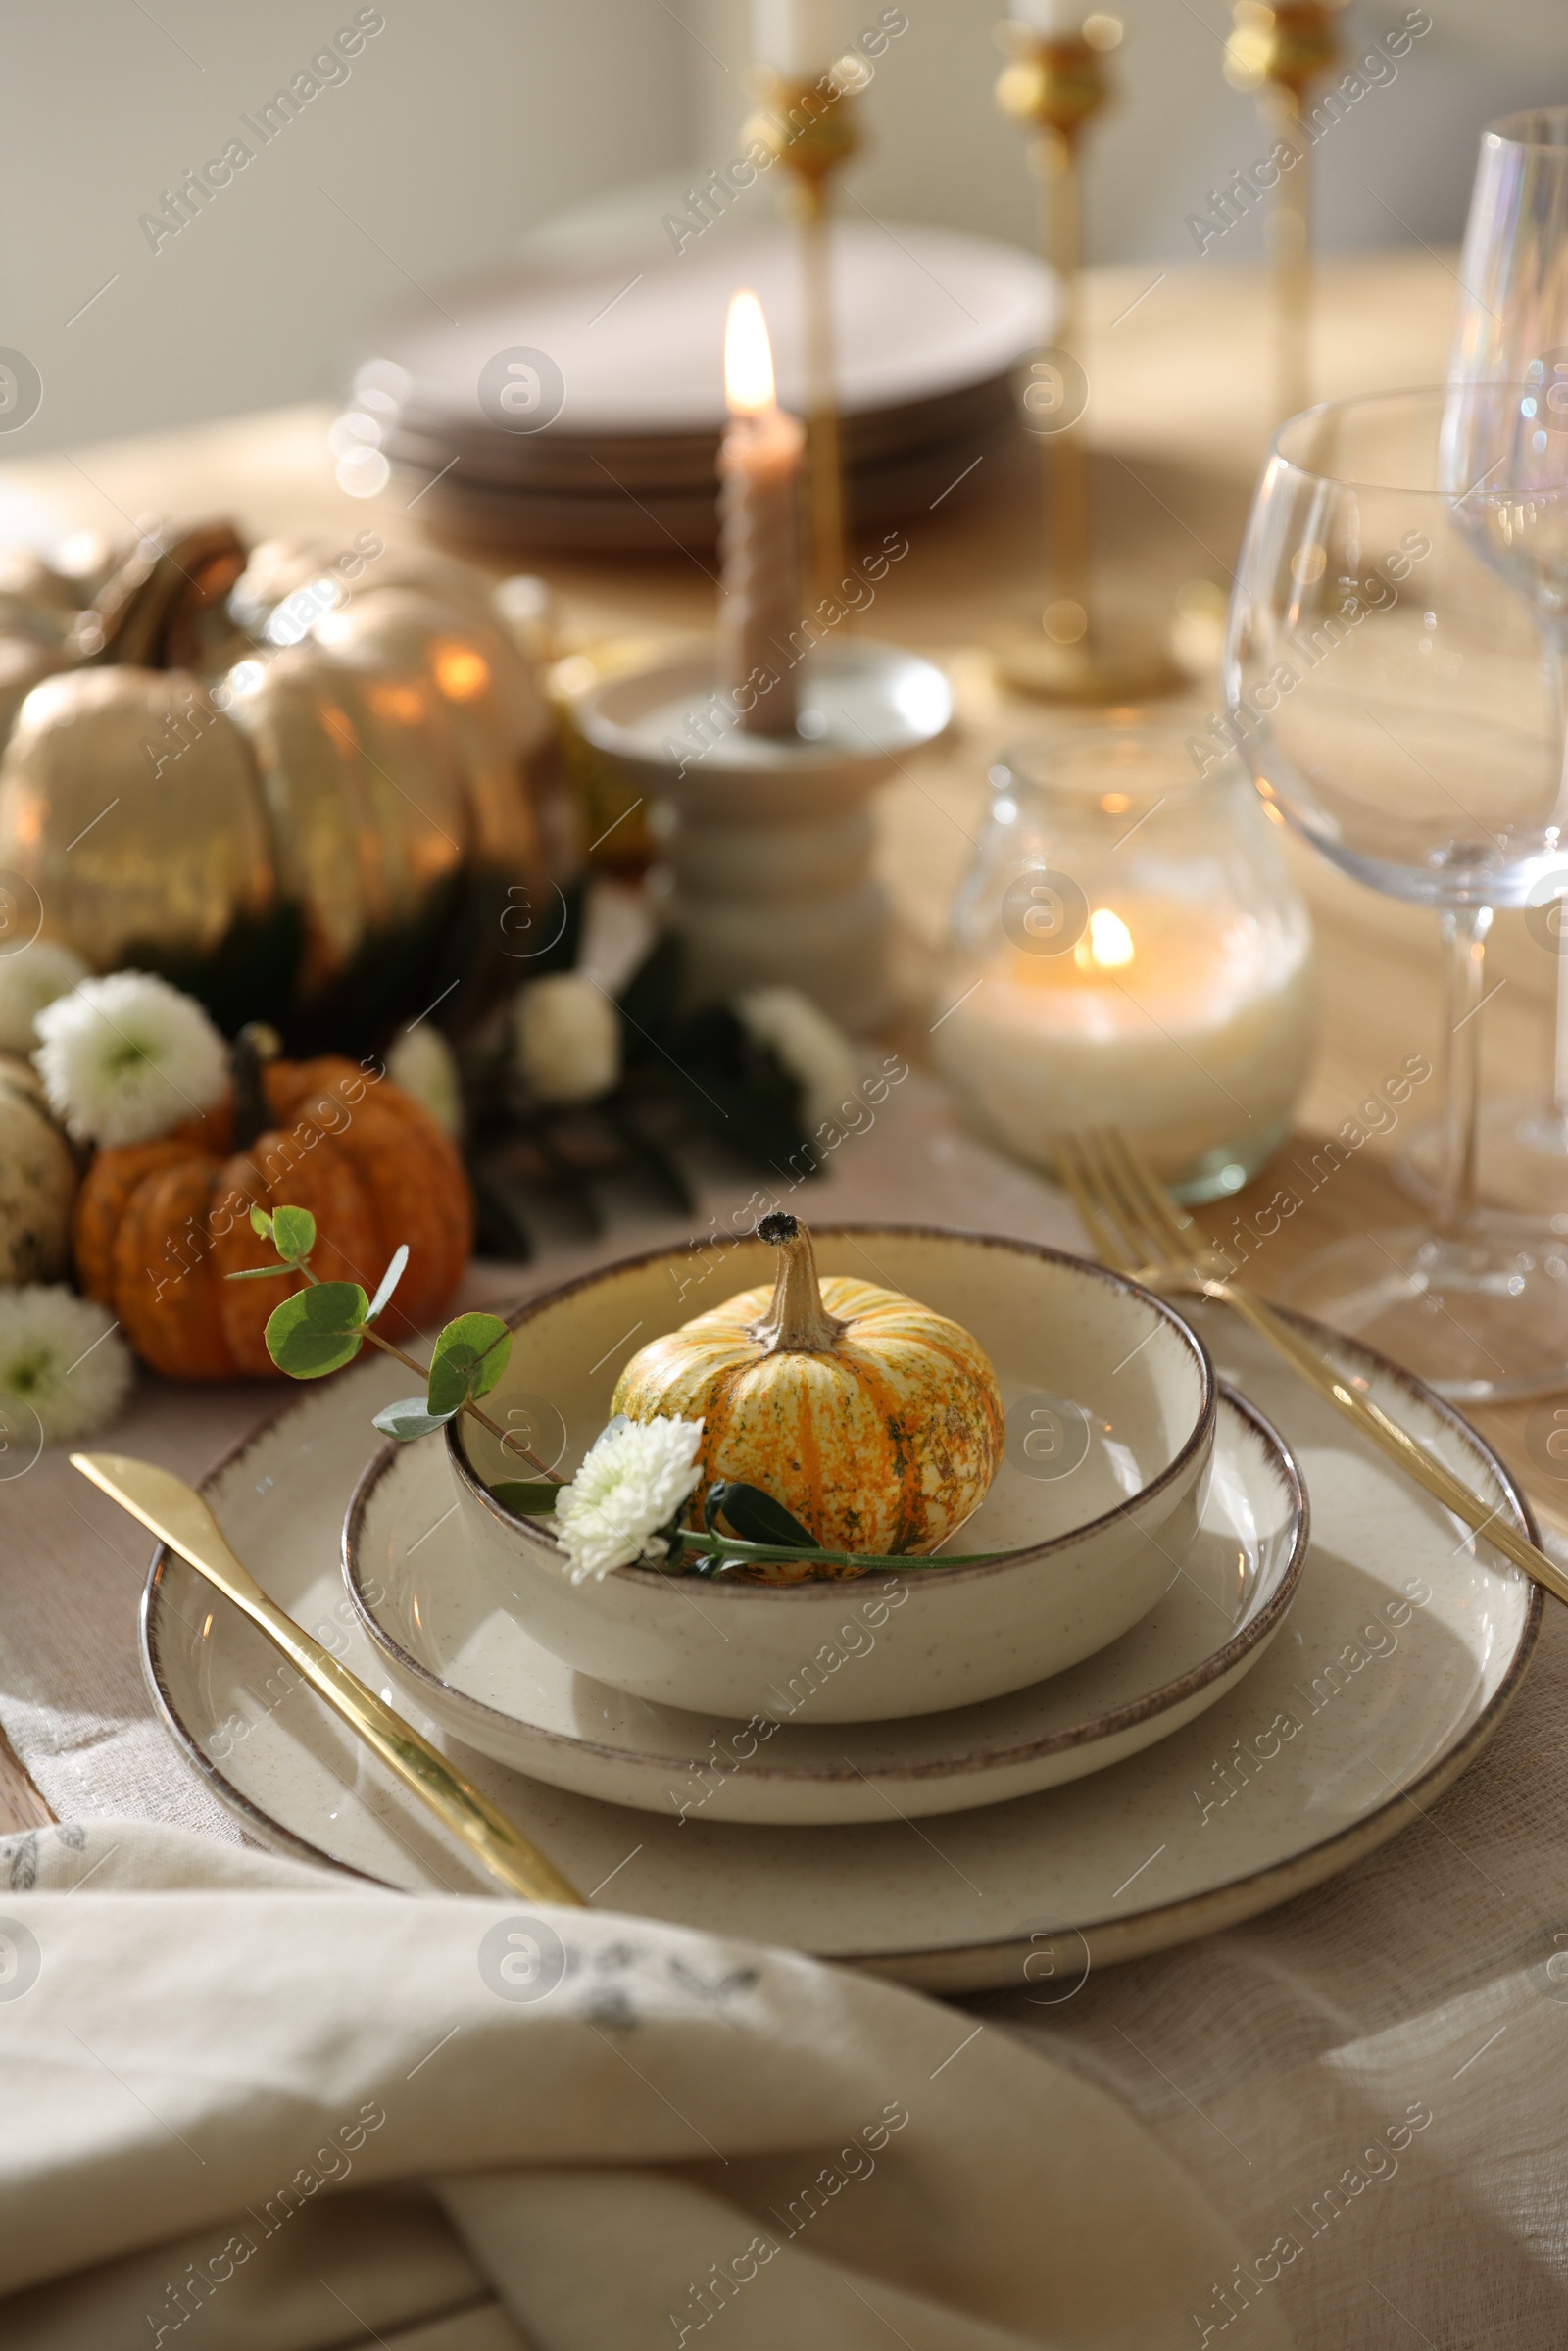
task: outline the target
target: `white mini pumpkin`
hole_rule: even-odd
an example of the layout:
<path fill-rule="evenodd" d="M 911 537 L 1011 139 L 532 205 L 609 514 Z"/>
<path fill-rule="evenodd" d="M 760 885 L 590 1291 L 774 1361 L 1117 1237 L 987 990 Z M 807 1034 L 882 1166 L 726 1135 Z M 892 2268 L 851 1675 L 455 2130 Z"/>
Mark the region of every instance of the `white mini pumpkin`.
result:
<path fill-rule="evenodd" d="M 78 1183 L 77 1161 L 68 1141 L 49 1113 L 38 1079 L 27 1063 L 11 1055 L 0 1055 L 0 1288 L 54 1282 L 69 1271 L 72 1213 Z"/>

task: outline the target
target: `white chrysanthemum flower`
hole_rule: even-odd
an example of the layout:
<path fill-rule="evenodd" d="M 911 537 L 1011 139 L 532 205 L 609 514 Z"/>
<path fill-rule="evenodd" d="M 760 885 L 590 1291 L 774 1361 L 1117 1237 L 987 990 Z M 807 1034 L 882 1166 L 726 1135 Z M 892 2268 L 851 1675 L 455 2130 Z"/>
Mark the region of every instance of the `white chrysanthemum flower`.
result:
<path fill-rule="evenodd" d="M 387 1074 L 394 1084 L 419 1103 L 450 1137 L 461 1138 L 464 1122 L 462 1088 L 456 1057 L 443 1034 L 423 1022 L 401 1036 L 386 1054 Z"/>
<path fill-rule="evenodd" d="M 802 1088 L 802 1122 L 809 1134 L 822 1122 L 836 1115 L 847 1099 L 856 1093 L 859 1072 L 856 1052 L 848 1036 L 801 991 L 783 985 L 753 990 L 736 1000 L 734 1010 L 755 1039 L 770 1048 Z"/>
<path fill-rule="evenodd" d="M 115 1417 L 133 1378 L 130 1355 L 108 1310 L 65 1288 L 35 1285 L 0 1291 L 0 1418 L 9 1446 L 24 1458 L 40 1427 L 45 1443 L 73 1441 L 91 1434 Z"/>
<path fill-rule="evenodd" d="M 16 953 L 0 958 L 0 1051 L 24 1056 L 30 1054 L 36 1045 L 35 1018 L 49 1004 L 70 991 L 88 975 L 90 967 L 76 952 L 65 944 L 39 938 Z"/>
<path fill-rule="evenodd" d="M 228 1082 L 225 1042 L 203 1008 L 192 999 L 156 976 L 124 971 L 82 982 L 36 1016 L 40 1046 L 34 1057 L 51 1104 L 74 1139 L 114 1147 L 164 1135 L 220 1101 Z"/>
<path fill-rule="evenodd" d="M 589 1102 L 612 1088 L 620 1075 L 621 1048 L 620 1016 L 615 1005 L 593 982 L 574 971 L 544 975 L 523 988 L 513 1012 L 516 1068 L 534 1093 L 547 1102 L 571 1103 Z"/>
<path fill-rule="evenodd" d="M 630 1423 L 600 1439 L 586 1456 L 572 1482 L 558 1494 L 554 1527 L 568 1559 L 570 1579 L 577 1584 L 643 1558 L 663 1559 L 669 1546 L 658 1530 L 667 1527 L 701 1476 L 697 1458 L 704 1423 L 662 1416 L 645 1423 Z"/>

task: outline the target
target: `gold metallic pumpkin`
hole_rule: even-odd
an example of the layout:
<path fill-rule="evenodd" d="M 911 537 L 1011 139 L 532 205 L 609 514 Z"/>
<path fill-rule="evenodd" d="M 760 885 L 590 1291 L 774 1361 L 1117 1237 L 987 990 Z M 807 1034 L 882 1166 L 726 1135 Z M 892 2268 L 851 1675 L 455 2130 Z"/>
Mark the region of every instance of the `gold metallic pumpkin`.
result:
<path fill-rule="evenodd" d="M 561 837 L 541 832 L 535 789 L 552 767 L 553 725 L 528 662 L 497 621 L 482 577 L 445 559 L 386 561 L 383 586 L 373 551 L 345 563 L 308 548 L 246 550 L 229 526 L 216 523 L 163 545 L 144 539 L 72 623 L 36 579 L 8 590 L 0 562 L 0 739 L 18 702 L 0 768 L 0 863 L 38 890 L 45 934 L 70 943 L 97 968 L 155 968 L 203 1000 L 226 1029 L 265 1016 L 296 1043 L 361 1048 L 463 980 L 448 1012 L 514 978 L 503 918 L 510 891 L 543 902 L 564 862 Z"/>
<path fill-rule="evenodd" d="M 884 1555 L 927 1553 L 968 1516 L 984 1496 L 1000 1464 L 1004 1417 L 994 1371 L 980 1344 L 960 1327 L 904 1295 L 844 1275 L 818 1281 L 809 1236 L 792 1215 L 775 1214 L 759 1226 L 760 1236 L 780 1246 L 776 1284 L 744 1292 L 643 1348 L 622 1371 L 611 1408 L 636 1422 L 668 1416 L 703 1420 L 702 1479 L 690 1506 L 689 1523 L 699 1527 L 708 1487 L 722 1478 L 753 1485 L 782 1503 L 824 1548 Z"/>

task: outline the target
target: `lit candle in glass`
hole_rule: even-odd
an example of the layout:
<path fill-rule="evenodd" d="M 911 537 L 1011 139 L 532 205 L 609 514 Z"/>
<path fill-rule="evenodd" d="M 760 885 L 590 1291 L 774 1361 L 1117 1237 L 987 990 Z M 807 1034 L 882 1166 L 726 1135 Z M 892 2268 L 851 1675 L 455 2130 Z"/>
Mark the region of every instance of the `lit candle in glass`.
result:
<path fill-rule="evenodd" d="M 725 390 L 731 419 L 719 451 L 722 589 L 718 625 L 720 685 L 731 698 L 743 731 L 777 735 L 795 732 L 797 714 L 797 683 L 790 639 L 802 616 L 800 500 L 804 432 L 801 423 L 777 405 L 770 346 L 761 308 L 755 293 L 742 290 L 730 302 L 725 338 Z"/>
<path fill-rule="evenodd" d="M 1237 1190 L 1284 1139 L 1307 1066 L 1311 1035 L 1310 930 L 1272 826 L 1234 759 L 1207 778 L 1197 775 L 1181 731 L 1144 722 L 1086 729 L 1061 744 L 1009 751 L 995 771 L 992 818 L 955 911 L 955 939 L 932 1034 L 941 1073 L 980 1126 L 1023 1158 L 1050 1168 L 1061 1135 L 1115 1124 L 1138 1139 L 1161 1175 L 1196 1200 Z"/>

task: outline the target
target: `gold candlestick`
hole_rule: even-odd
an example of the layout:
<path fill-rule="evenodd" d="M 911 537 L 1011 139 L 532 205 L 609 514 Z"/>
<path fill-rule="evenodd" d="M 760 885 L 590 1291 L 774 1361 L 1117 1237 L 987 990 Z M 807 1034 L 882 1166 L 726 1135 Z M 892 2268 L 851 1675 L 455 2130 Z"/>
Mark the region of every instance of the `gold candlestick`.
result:
<path fill-rule="evenodd" d="M 1282 419 L 1311 404 L 1310 329 L 1312 286 L 1310 217 L 1312 141 L 1306 124 L 1305 94 L 1310 85 L 1337 66 L 1341 52 L 1334 19 L 1345 0 L 1235 0 L 1235 26 L 1226 48 L 1224 72 L 1233 87 L 1257 92 L 1264 127 L 1276 144 L 1289 147 L 1298 160 L 1280 171 L 1269 207 L 1267 232 L 1274 291 L 1276 349 L 1276 414 Z"/>
<path fill-rule="evenodd" d="M 807 455 L 813 592 L 819 597 L 837 592 L 846 570 L 846 525 L 831 281 L 831 183 L 838 171 L 862 143 L 853 89 L 842 85 L 837 66 L 813 80 L 758 68 L 756 85 L 763 110 L 746 123 L 742 139 L 761 143 L 791 173 L 790 207 L 801 224 L 807 353 Z"/>
<path fill-rule="evenodd" d="M 1096 612 L 1092 576 L 1092 517 L 1088 448 L 1081 429 L 1081 407 L 1088 394 L 1081 362 L 1082 208 L 1079 141 L 1084 128 L 1112 95 L 1103 57 L 1122 37 L 1117 19 L 1093 14 L 1077 33 L 1041 35 L 1012 20 L 999 29 L 1013 57 L 997 82 L 997 102 L 1011 119 L 1033 128 L 1028 159 L 1041 186 L 1041 250 L 1059 286 L 1061 309 L 1056 344 L 1034 363 L 1023 405 L 1044 414 L 1044 485 L 1050 590 L 1039 623 L 1009 633 L 999 654 L 998 670 L 1008 685 L 1060 700 L 1088 703 L 1129 702 L 1173 689 L 1181 676 L 1161 646 Z M 1053 430 L 1053 412 L 1066 418 Z"/>

